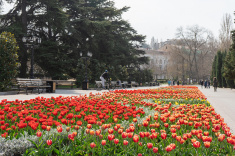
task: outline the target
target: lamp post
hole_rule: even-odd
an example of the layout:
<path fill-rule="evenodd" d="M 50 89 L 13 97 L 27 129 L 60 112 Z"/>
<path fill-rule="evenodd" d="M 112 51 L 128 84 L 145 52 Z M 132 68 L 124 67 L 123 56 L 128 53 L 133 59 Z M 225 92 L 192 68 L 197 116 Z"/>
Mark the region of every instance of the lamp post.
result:
<path fill-rule="evenodd" d="M 87 90 L 89 87 L 88 88 L 89 83 L 88 85 L 88 79 L 87 66 L 87 62 L 90 57 L 92 57 L 92 53 L 88 51 L 84 57 L 83 52 L 80 52 L 80 54 L 81 58 L 85 60 L 85 78 L 83 82 L 82 83 L 82 88 L 83 90 Z"/>
<path fill-rule="evenodd" d="M 90 52 L 89 51 L 89 47 L 88 42 L 92 40 L 89 39 L 91 39 L 95 36 L 93 35 L 94 34 L 90 35 L 90 38 L 86 38 L 83 44 L 84 44 L 83 47 L 83 51 L 81 52 L 80 53 L 81 58 L 85 60 L 85 78 L 83 82 L 82 83 L 82 88 L 83 90 L 87 90 L 88 88 L 89 83 L 88 82 L 88 78 L 87 74 L 88 76 L 87 69 L 87 62 L 90 56 L 91 57 L 92 57 L 92 53 Z M 85 50 L 85 56 L 83 55 L 84 53 Z"/>
<path fill-rule="evenodd" d="M 34 62 L 34 48 L 38 46 L 41 42 L 41 39 L 33 35 L 29 36 L 26 36 L 22 38 L 22 40 L 26 46 L 26 47 L 30 47 L 31 49 L 31 61 L 30 74 L 30 78 L 33 79 L 34 79 L 34 66 L 33 68 Z"/>

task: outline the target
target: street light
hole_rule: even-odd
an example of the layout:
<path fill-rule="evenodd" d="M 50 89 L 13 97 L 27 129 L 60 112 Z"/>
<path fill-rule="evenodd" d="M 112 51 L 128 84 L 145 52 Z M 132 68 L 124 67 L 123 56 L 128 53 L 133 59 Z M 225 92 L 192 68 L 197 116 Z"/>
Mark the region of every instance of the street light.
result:
<path fill-rule="evenodd" d="M 34 48 L 38 46 L 41 42 L 41 38 L 37 37 L 33 35 L 29 36 L 24 36 L 22 39 L 23 43 L 27 46 L 25 47 L 30 47 L 32 49 L 31 52 L 31 63 L 30 74 L 30 78 L 33 79 L 34 79 L 34 66 L 33 68 L 34 62 Z"/>
<path fill-rule="evenodd" d="M 88 84 L 89 86 L 88 82 L 87 73 L 87 59 L 88 61 L 89 57 L 92 57 L 92 53 L 90 52 L 89 51 L 89 46 L 88 42 L 92 40 L 89 39 L 91 39 L 95 36 L 93 35 L 93 34 L 89 36 L 91 37 L 87 37 L 84 42 L 83 44 L 83 48 L 82 50 L 84 51 L 80 52 L 80 54 L 81 58 L 85 60 L 85 79 L 82 83 L 82 88 L 83 90 L 87 90 L 88 88 Z M 85 56 L 83 55 L 84 53 L 85 51 Z"/>
<path fill-rule="evenodd" d="M 83 90 L 87 90 L 88 89 L 88 85 L 87 70 L 87 62 L 90 57 L 92 57 L 92 53 L 88 51 L 84 57 L 83 52 L 80 52 L 80 54 L 81 58 L 85 60 L 85 78 L 82 84 L 82 88 Z"/>

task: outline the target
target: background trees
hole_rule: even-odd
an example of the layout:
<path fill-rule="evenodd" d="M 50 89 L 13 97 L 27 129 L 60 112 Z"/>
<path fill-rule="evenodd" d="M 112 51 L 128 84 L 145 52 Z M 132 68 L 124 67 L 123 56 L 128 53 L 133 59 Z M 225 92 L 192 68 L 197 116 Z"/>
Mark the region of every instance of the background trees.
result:
<path fill-rule="evenodd" d="M 184 30 L 182 27 L 178 28 L 177 31 L 176 35 L 177 39 L 171 44 L 170 49 L 170 59 L 171 61 L 168 71 L 174 71 L 169 74 L 173 73 L 173 77 L 176 78 L 180 78 L 184 80 L 184 78 L 196 79 L 196 80 L 209 78 L 211 68 L 207 68 L 212 64 L 212 58 L 214 55 L 216 51 L 215 41 L 213 36 L 209 31 L 204 28 L 203 28 L 196 25 L 189 27 Z"/>
<path fill-rule="evenodd" d="M 7 0 L 7 2 L 15 5 L 6 15 L 1 16 L 1 31 L 8 31 L 14 33 L 17 41 L 21 50 L 19 53 L 19 60 L 21 63 L 19 70 L 19 77 L 28 77 L 28 70 L 27 63 L 30 58 L 30 52 L 21 41 L 23 36 L 28 35 L 34 35 L 43 39 L 39 48 L 35 49 L 35 65 L 38 71 L 44 71 L 34 75 L 51 77 L 54 79 L 76 78 L 81 82 L 84 78 L 85 63 L 88 67 L 88 75 L 92 81 L 99 78 L 100 74 L 106 69 L 110 71 L 112 78 L 126 79 L 128 75 L 126 72 L 126 67 L 131 66 L 139 66 L 140 64 L 147 63 L 147 57 L 138 57 L 145 52 L 136 48 L 144 42 L 145 36 L 140 35 L 131 27 L 129 23 L 121 18 L 121 15 L 129 9 L 127 6 L 120 9 L 114 8 L 114 2 L 109 0 L 59 0 L 34 0 L 30 1 L 24 0 Z M 83 57 L 91 54 L 87 60 L 81 58 L 81 53 Z"/>
<path fill-rule="evenodd" d="M 234 88 L 235 74 L 235 30 L 231 31 L 232 29 L 231 15 L 225 14 L 222 21 L 220 35 L 220 47 L 219 45 L 220 51 L 217 52 L 217 53 L 214 60 L 212 70 L 212 78 L 217 76 L 219 87 L 227 87 Z"/>

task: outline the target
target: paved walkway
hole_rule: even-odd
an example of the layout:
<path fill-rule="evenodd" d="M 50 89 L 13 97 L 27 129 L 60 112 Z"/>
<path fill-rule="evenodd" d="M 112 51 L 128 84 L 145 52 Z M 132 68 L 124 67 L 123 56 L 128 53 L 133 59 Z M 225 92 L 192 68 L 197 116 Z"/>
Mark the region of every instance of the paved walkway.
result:
<path fill-rule="evenodd" d="M 217 88 L 217 92 L 214 92 L 214 88 L 212 87 L 209 89 L 201 88 L 201 86 L 198 86 L 198 87 L 201 91 L 207 98 L 207 99 L 215 109 L 216 113 L 220 114 L 224 119 L 225 123 L 231 128 L 231 131 L 234 135 L 235 133 L 235 89 L 223 88 Z"/>
<path fill-rule="evenodd" d="M 201 91 L 207 98 L 208 100 L 215 109 L 215 111 L 223 117 L 225 121 L 231 129 L 231 133 L 235 134 L 235 89 L 231 90 L 232 89 L 222 88 L 218 88 L 216 93 L 214 90 L 212 86 L 210 89 L 201 88 L 201 86 L 197 86 Z M 29 93 L 28 95 L 23 94 L 9 95 L 0 95 L 0 101 L 4 99 L 6 99 L 9 101 L 13 101 L 16 99 L 23 100 L 27 100 L 35 98 L 40 96 L 41 97 L 49 98 L 53 97 L 62 96 L 77 96 L 87 94 L 87 95 L 91 92 L 95 94 L 96 93 L 101 93 L 109 90 L 96 91 L 98 90 L 66 90 L 58 89 L 57 88 L 56 93 L 44 93 L 40 94 L 34 93 L 33 94 Z M 141 89 L 152 88 L 156 88 L 156 86 L 152 87 L 144 87 L 130 88 L 133 89 Z"/>

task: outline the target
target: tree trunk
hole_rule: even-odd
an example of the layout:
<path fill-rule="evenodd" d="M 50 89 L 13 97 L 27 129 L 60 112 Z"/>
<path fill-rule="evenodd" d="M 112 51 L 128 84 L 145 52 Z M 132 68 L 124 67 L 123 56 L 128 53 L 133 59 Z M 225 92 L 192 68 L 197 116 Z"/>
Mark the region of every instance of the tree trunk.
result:
<path fill-rule="evenodd" d="M 27 62 L 28 60 L 27 49 L 23 43 L 21 45 L 22 50 L 19 54 L 19 60 L 21 64 L 19 76 L 22 77 L 26 77 L 27 73 L 26 75 L 27 69 Z M 23 34 L 26 35 L 27 33 L 27 19 L 26 4 L 26 0 L 21 0 L 21 5 L 22 13 L 21 17 L 22 21 L 20 22 L 22 22 L 22 26 Z M 23 37 L 22 35 L 21 37 Z"/>

